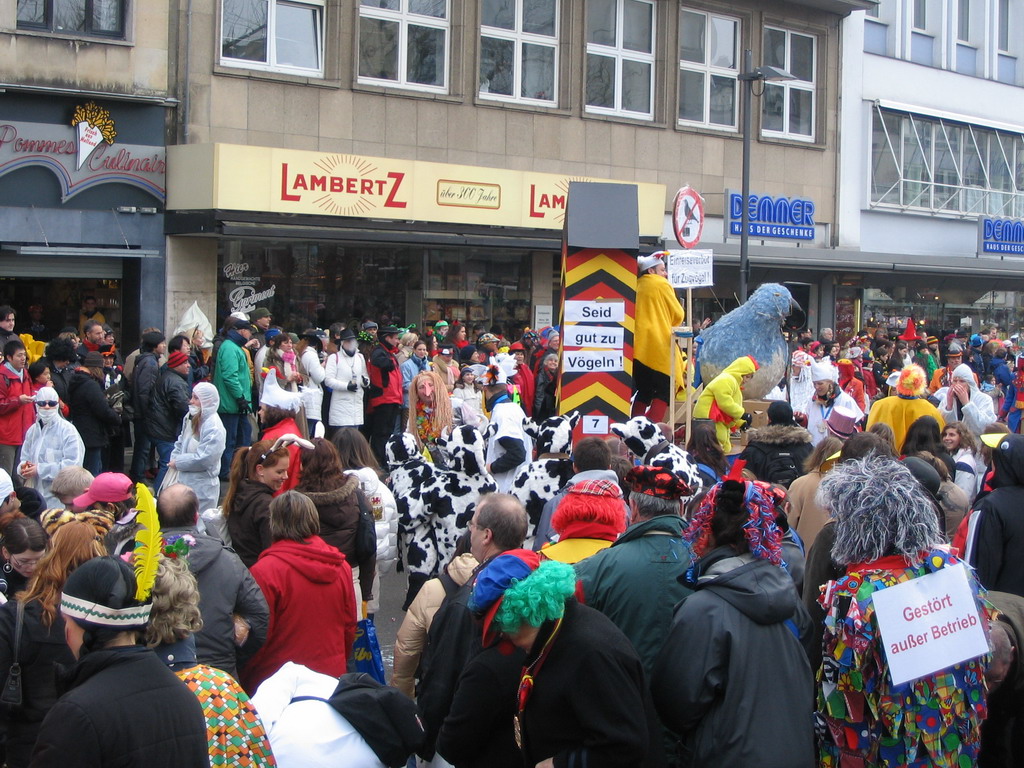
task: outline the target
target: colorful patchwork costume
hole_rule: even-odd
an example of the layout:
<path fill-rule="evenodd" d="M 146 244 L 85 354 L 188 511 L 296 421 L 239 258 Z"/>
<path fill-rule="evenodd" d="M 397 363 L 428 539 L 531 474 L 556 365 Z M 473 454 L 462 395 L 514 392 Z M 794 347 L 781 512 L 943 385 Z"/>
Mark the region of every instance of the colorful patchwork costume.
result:
<path fill-rule="evenodd" d="M 206 717 L 211 766 L 233 766 L 259 768 L 272 768 L 276 764 L 265 729 L 253 705 L 246 694 L 231 676 L 217 669 L 202 664 L 174 671 L 177 675 L 197 697 L 201 704 Z"/>
<path fill-rule="evenodd" d="M 818 672 L 818 712 L 820 763 L 824 768 L 865 768 L 872 765 L 888 768 L 967 768 L 976 765 L 980 743 L 980 727 L 987 714 L 984 672 L 990 656 L 972 659 L 929 676 L 893 686 L 878 631 L 872 593 L 962 562 L 949 554 L 936 550 L 926 554 L 921 565 L 912 567 L 902 556 L 883 557 L 873 562 L 848 566 L 845 577 L 826 583 L 819 601 L 826 611 L 823 662 Z M 986 628 L 993 611 L 973 573 L 968 570 L 970 585 Z"/>

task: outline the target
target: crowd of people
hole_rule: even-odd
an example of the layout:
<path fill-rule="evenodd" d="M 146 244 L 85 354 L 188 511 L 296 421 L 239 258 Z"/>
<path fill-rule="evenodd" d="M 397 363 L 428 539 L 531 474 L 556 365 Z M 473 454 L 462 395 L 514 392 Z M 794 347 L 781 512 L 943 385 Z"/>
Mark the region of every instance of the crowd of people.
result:
<path fill-rule="evenodd" d="M 630 431 L 573 439 L 579 414 L 558 414 L 559 333 L 551 327 L 514 338 L 441 320 L 421 333 L 364 319 L 294 334 L 277 326 L 266 308 L 230 315 L 210 341 L 198 326 L 144 331 L 138 348 L 124 358 L 98 313 L 52 339 L 34 362 L 0 306 L 3 361 L 0 367 L 0 662 L 3 745 L 9 766 L 89 765 L 422 766 L 469 768 L 592 766 L 1004 766 L 1023 760 L 1024 672 L 1017 651 L 1024 632 L 1024 568 L 1015 548 L 1024 537 L 1024 436 L 1019 436 L 1024 387 L 998 338 L 920 339 L 796 340 L 789 377 L 772 396 L 767 425 L 749 430 L 742 451 L 731 450 L 730 430 L 744 425 L 743 388 L 759 364 L 743 356 L 707 386 L 685 446 L 676 446 L 673 426 L 656 421 L 665 392 L 653 362 Z M 949 569 L 961 573 L 989 650 L 897 684 L 871 595 Z M 388 684 L 354 673 L 360 620 L 379 610 L 382 572 L 404 569 L 408 586 Z M 662 278 L 657 265 L 639 262 L 643 275 Z"/>

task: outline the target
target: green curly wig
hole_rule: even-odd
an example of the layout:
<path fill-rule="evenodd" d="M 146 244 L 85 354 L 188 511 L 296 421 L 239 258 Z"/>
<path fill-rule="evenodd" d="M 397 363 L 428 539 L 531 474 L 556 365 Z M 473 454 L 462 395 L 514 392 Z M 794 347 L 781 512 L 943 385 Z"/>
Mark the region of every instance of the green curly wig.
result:
<path fill-rule="evenodd" d="M 547 621 L 558 619 L 563 615 L 566 600 L 574 594 L 577 580 L 573 566 L 555 561 L 545 561 L 525 579 L 515 581 L 504 593 L 501 603 L 495 615 L 495 621 L 503 632 L 515 633 L 522 625 L 538 627 Z"/>

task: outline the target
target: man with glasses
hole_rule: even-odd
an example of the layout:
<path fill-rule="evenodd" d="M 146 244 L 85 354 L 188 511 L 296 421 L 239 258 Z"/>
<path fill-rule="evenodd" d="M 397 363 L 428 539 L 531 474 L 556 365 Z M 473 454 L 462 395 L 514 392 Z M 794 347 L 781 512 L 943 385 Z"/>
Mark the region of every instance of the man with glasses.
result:
<path fill-rule="evenodd" d="M 34 402 L 36 421 L 28 430 L 22 450 L 18 473 L 26 484 L 32 484 L 43 497 L 47 509 L 62 507 L 63 503 L 52 491 L 52 482 L 62 468 L 81 466 L 84 460 L 84 444 L 76 428 L 62 417 L 57 391 L 47 385 L 36 393 Z"/>

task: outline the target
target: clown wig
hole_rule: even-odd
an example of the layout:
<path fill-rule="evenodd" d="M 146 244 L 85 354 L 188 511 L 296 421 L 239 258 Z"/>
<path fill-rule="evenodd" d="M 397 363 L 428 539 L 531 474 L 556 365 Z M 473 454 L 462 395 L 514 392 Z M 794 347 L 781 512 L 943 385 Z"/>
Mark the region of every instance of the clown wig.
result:
<path fill-rule="evenodd" d="M 408 431 L 416 437 L 418 445 L 422 448 L 423 442 L 417 420 L 418 414 L 418 407 L 421 401 L 418 391 L 418 383 L 425 380 L 433 381 L 434 389 L 434 402 L 430 404 L 423 403 L 430 408 L 429 417 L 429 427 L 426 431 L 435 437 L 440 437 L 446 430 L 451 431 L 454 425 L 454 420 L 451 399 L 445 381 L 436 371 L 429 370 L 417 374 L 411 381 L 408 394 L 409 402 L 409 410 Z"/>
<path fill-rule="evenodd" d="M 561 618 L 564 613 L 566 600 L 576 592 L 576 575 L 573 566 L 551 560 L 542 562 L 527 578 L 516 581 L 506 590 L 495 616 L 496 623 L 503 632 L 514 633 L 524 625 L 538 627 L 546 622 Z"/>
<path fill-rule="evenodd" d="M 901 555 L 912 564 L 918 564 L 923 553 L 940 545 L 943 541 L 935 508 L 920 484 L 903 464 L 889 458 L 870 456 L 865 458 L 842 462 L 822 478 L 815 501 L 827 510 L 836 523 L 836 539 L 832 549 L 832 560 L 840 566 L 874 561 L 886 556 Z"/>
<path fill-rule="evenodd" d="M 896 386 L 896 394 L 903 398 L 909 399 L 918 398 L 924 395 L 927 383 L 927 379 L 925 371 L 918 365 L 912 364 L 904 367 L 900 373 Z"/>

